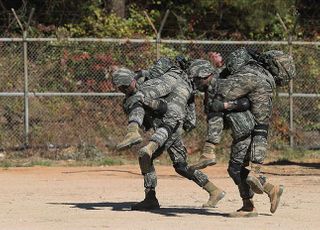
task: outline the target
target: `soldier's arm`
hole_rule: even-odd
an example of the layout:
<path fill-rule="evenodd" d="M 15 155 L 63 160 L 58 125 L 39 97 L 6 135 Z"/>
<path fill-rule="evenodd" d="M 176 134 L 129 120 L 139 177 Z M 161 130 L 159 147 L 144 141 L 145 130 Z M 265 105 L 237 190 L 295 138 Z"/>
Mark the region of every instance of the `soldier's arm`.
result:
<path fill-rule="evenodd" d="M 224 101 L 220 99 L 215 99 L 211 102 L 210 109 L 211 112 L 241 112 L 250 109 L 250 103 L 249 99 L 245 97 L 246 98 L 242 98 L 230 101 Z"/>
<path fill-rule="evenodd" d="M 158 99 L 166 96 L 170 93 L 176 88 L 177 80 L 177 79 L 169 74 L 164 74 L 162 77 L 158 78 L 151 79 L 147 81 L 141 86 L 139 90 L 147 100 Z"/>
<path fill-rule="evenodd" d="M 217 85 L 217 95 L 221 95 L 224 99 L 225 101 L 229 101 L 238 99 L 244 97 L 255 89 L 257 84 L 256 80 L 252 74 L 242 74 L 240 75 L 233 75 L 225 79 L 217 79 L 216 83 Z"/>
<path fill-rule="evenodd" d="M 142 85 L 139 89 L 139 91 L 135 94 L 135 98 L 131 104 L 138 103 L 140 103 L 152 109 L 161 114 L 163 114 L 167 111 L 167 107 L 166 103 L 162 98 L 168 95 L 169 94 L 175 89 L 177 82 L 176 78 L 175 78 L 168 74 L 166 74 L 162 76 L 162 77 L 149 80 L 142 84 Z"/>
<path fill-rule="evenodd" d="M 189 100 L 187 105 L 186 108 L 186 116 L 184 120 L 183 127 L 184 130 L 188 132 L 195 128 L 196 126 L 196 112 L 194 98 L 194 94 Z"/>

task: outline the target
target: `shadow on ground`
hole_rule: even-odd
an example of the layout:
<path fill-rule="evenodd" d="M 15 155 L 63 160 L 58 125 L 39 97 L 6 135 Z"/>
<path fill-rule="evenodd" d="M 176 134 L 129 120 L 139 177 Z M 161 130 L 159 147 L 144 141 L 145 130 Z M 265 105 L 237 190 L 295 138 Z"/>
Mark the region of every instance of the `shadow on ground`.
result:
<path fill-rule="evenodd" d="M 295 162 L 287 160 L 277 160 L 279 161 L 275 161 L 264 164 L 267 165 L 271 165 L 269 166 L 276 165 L 287 165 L 289 166 L 294 165 L 304 167 L 312 168 L 316 169 L 320 169 L 320 163 L 307 163 Z"/>
<path fill-rule="evenodd" d="M 223 213 L 215 209 L 206 209 L 197 207 L 183 206 L 166 206 L 156 210 L 142 211 L 143 212 L 148 212 L 157 214 L 170 217 L 171 216 L 175 217 L 179 215 L 180 214 L 191 214 L 200 215 L 217 216 L 228 217 L 228 213 Z M 98 203 L 50 203 L 48 204 L 57 205 L 63 205 L 72 206 L 69 208 L 77 208 L 87 210 L 101 210 L 105 208 L 111 208 L 111 210 L 116 211 L 131 211 L 131 206 L 137 202 L 100 202 Z"/>

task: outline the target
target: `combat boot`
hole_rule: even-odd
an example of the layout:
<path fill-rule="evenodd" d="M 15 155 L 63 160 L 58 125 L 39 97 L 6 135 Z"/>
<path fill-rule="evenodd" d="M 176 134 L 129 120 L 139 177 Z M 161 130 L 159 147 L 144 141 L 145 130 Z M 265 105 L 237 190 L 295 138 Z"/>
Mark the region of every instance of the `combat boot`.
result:
<path fill-rule="evenodd" d="M 154 190 L 149 190 L 145 192 L 145 199 L 142 201 L 136 204 L 131 207 L 131 210 L 150 210 L 159 209 L 160 207 L 158 200 L 156 197 L 156 194 Z"/>
<path fill-rule="evenodd" d="M 282 185 L 273 185 L 267 182 L 268 183 L 265 183 L 263 187 L 264 189 L 264 191 L 268 196 L 270 200 L 271 207 L 270 208 L 270 212 L 274 214 L 277 209 L 280 201 L 280 198 L 284 190 L 284 186 Z"/>
<path fill-rule="evenodd" d="M 209 201 L 208 199 L 207 203 L 203 204 L 203 207 L 206 208 L 211 207 L 215 207 L 218 202 L 224 197 L 226 193 L 222 190 L 220 189 L 211 182 L 210 181 L 202 188 L 205 190 L 209 193 Z"/>
<path fill-rule="evenodd" d="M 254 206 L 252 199 L 243 199 L 243 205 L 240 209 L 235 212 L 230 213 L 228 216 L 231 217 L 235 218 L 236 217 L 257 217 L 258 215 L 258 213 Z"/>
<path fill-rule="evenodd" d="M 190 166 L 194 170 L 206 168 L 207 166 L 211 166 L 216 164 L 215 146 L 215 145 L 209 142 L 205 142 L 200 158 L 199 158 L 198 162 Z"/>
<path fill-rule="evenodd" d="M 131 147 L 133 145 L 138 144 L 142 142 L 142 138 L 140 134 L 139 133 L 139 125 L 135 122 L 130 122 L 127 129 L 127 133 L 125 136 L 123 141 L 119 143 L 116 147 L 118 150 L 122 150 L 122 149 Z"/>
<path fill-rule="evenodd" d="M 139 163 L 142 174 L 150 172 L 151 168 L 151 161 L 152 155 L 156 150 L 159 146 L 158 143 L 154 142 L 155 141 L 150 141 L 149 144 L 148 144 L 141 149 L 139 151 Z"/>
<path fill-rule="evenodd" d="M 250 172 L 247 177 L 246 180 L 247 184 L 249 185 L 253 192 L 259 194 L 263 194 L 264 191 L 263 186 L 260 181 L 259 179 L 260 175 L 259 177 L 261 166 L 260 164 L 251 163 L 251 168 Z"/>

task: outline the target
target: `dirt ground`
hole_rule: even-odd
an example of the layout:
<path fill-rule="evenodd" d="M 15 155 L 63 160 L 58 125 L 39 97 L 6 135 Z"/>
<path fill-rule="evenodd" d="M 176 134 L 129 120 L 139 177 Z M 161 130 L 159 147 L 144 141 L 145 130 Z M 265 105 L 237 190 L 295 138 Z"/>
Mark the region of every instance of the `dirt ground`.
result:
<path fill-rule="evenodd" d="M 256 195 L 254 199 L 260 215 L 254 218 L 228 218 L 227 214 L 239 208 L 241 204 L 237 189 L 226 173 L 226 165 L 217 165 L 204 170 L 215 183 L 227 192 L 226 197 L 219 203 L 217 208 L 209 209 L 200 208 L 207 198 L 207 193 L 192 182 L 177 175 L 170 166 L 157 166 L 158 178 L 157 196 L 161 205 L 161 210 L 149 212 L 131 211 L 129 206 L 143 198 L 143 180 L 137 165 L 98 167 L 41 167 L 0 169 L 0 176 L 0 230 L 27 230 L 72 229 L 82 230 L 99 229 L 168 229 L 202 229 L 253 229 L 257 230 L 272 229 L 320 229 L 320 164 L 309 164 L 268 166 L 265 170 L 269 179 L 276 183 L 281 183 L 286 187 L 276 214 L 271 215 L 269 211 L 269 203 L 266 195 Z"/>

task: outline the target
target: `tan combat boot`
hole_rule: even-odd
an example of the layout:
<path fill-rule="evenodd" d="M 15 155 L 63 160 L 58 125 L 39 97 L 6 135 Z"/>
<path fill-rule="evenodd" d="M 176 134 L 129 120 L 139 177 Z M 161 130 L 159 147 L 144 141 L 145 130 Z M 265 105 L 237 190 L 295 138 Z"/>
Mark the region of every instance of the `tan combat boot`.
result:
<path fill-rule="evenodd" d="M 235 212 L 230 213 L 228 216 L 233 218 L 238 217 L 257 217 L 258 215 L 258 213 L 255 208 L 252 199 L 243 199 L 243 205 L 240 209 Z"/>
<path fill-rule="evenodd" d="M 203 204 L 203 207 L 206 208 L 211 207 L 215 207 L 218 202 L 224 197 L 226 193 L 222 190 L 220 189 L 211 182 L 210 181 L 202 188 L 205 190 L 209 193 L 209 201 L 208 199 L 207 203 Z"/>
<path fill-rule="evenodd" d="M 159 144 L 153 141 L 150 141 L 149 144 L 148 144 L 141 149 L 139 151 L 139 163 L 142 174 L 150 172 L 151 166 L 151 162 L 152 154 L 156 151 L 159 146 Z"/>
<path fill-rule="evenodd" d="M 156 194 L 154 190 L 146 190 L 145 195 L 145 199 L 142 201 L 136 204 L 131 207 L 131 210 L 150 210 L 159 209 L 160 207 L 159 203 L 156 197 Z"/>
<path fill-rule="evenodd" d="M 280 198 L 284 190 L 284 186 L 282 185 L 273 185 L 267 182 L 268 183 L 265 183 L 263 187 L 264 189 L 264 191 L 268 196 L 270 200 L 271 207 L 270 208 L 270 212 L 274 214 L 277 209 L 280 201 Z"/>
<path fill-rule="evenodd" d="M 125 136 L 123 141 L 121 142 L 116 146 L 118 150 L 121 150 L 125 148 L 130 147 L 133 145 L 138 144 L 141 142 L 142 142 L 142 138 L 140 134 L 139 133 L 139 126 L 137 123 L 133 122 L 129 123 L 127 131 L 127 132 L 126 136 Z"/>
<path fill-rule="evenodd" d="M 201 155 L 198 162 L 190 166 L 194 170 L 206 168 L 207 166 L 211 166 L 216 164 L 215 146 L 215 145 L 209 142 L 205 142 Z"/>
<path fill-rule="evenodd" d="M 251 168 L 250 172 L 247 177 L 246 181 L 248 185 L 249 185 L 253 192 L 259 194 L 263 194 L 264 191 L 263 186 L 260 181 L 259 178 L 260 171 L 261 167 L 261 164 L 250 163 L 251 167 Z"/>

